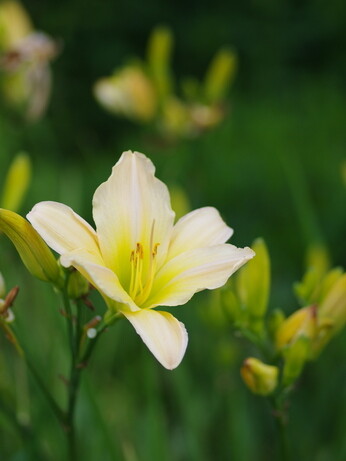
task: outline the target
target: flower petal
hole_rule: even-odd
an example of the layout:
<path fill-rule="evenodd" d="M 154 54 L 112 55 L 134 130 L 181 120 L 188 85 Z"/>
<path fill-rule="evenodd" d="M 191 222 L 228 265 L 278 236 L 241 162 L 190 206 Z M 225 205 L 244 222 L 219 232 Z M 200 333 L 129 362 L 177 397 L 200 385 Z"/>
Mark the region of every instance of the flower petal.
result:
<path fill-rule="evenodd" d="M 180 363 L 185 353 L 188 341 L 188 336 L 184 325 L 173 316 L 166 312 L 144 309 L 139 311 L 130 313 L 124 311 L 124 314 L 134 327 L 136 331 L 141 337 L 143 341 L 159 362 L 166 368 L 171 370 L 177 367 Z"/>
<path fill-rule="evenodd" d="M 184 252 L 173 259 L 163 266 L 156 276 L 151 293 L 148 299 L 142 307 L 150 308 L 160 305 L 172 306 L 184 304 L 193 296 L 193 294 L 204 289 L 214 289 L 224 285 L 229 277 L 239 268 L 256 254 L 248 247 L 242 249 L 229 244 L 223 244 L 210 247 L 196 249 Z"/>
<path fill-rule="evenodd" d="M 62 254 L 78 249 L 83 249 L 95 255 L 101 256 L 96 233 L 92 227 L 82 218 L 78 215 L 69 207 L 57 202 L 47 201 L 36 204 L 28 214 L 27 218 L 36 230 L 51 248 L 53 248 L 57 253 Z"/>
<path fill-rule="evenodd" d="M 174 226 L 167 259 L 171 259 L 179 254 L 192 249 L 206 247 L 225 243 L 230 238 L 234 230 L 227 226 L 216 209 L 212 207 L 205 207 L 191 212 L 182 217 Z"/>
<path fill-rule="evenodd" d="M 157 258 L 158 268 L 165 259 L 173 225 L 174 213 L 171 208 L 169 195 L 167 187 L 154 176 L 155 168 L 151 161 L 141 153 L 128 151 L 123 153 L 120 159 L 113 169 L 110 178 L 96 190 L 93 200 L 93 214 L 97 229 L 102 254 L 107 266 L 117 273 L 121 282 L 125 289 L 129 289 L 131 265 L 123 262 L 130 262 L 131 252 L 135 249 L 138 242 L 144 247 L 144 273 L 149 262 L 151 250 L 150 241 L 154 244 L 159 243 Z"/>
<path fill-rule="evenodd" d="M 130 310 L 135 311 L 139 309 L 130 297 L 122 287 L 116 274 L 106 267 L 99 264 L 99 257 L 83 251 L 77 250 L 76 251 L 63 254 L 60 259 L 61 264 L 65 267 L 73 266 L 105 297 L 128 306 Z"/>

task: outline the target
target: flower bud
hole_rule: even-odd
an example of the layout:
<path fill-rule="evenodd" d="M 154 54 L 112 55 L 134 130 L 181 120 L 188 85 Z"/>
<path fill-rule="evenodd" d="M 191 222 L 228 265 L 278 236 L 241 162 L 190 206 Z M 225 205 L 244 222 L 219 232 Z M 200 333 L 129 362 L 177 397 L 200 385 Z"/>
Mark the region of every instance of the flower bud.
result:
<path fill-rule="evenodd" d="M 303 308 L 296 311 L 290 316 L 282 322 L 276 333 L 276 347 L 280 350 L 286 346 L 292 345 L 295 341 L 301 337 L 304 337 L 312 340 L 316 337 L 317 321 L 317 315 L 316 306 L 311 306 Z"/>
<path fill-rule="evenodd" d="M 173 42 L 173 37 L 171 32 L 167 27 L 160 26 L 153 29 L 148 42 L 148 50 L 147 52 L 149 69 L 155 88 L 157 94 L 161 103 L 172 93 L 172 86 L 170 64 Z"/>
<path fill-rule="evenodd" d="M 278 368 L 274 366 L 270 366 L 255 358 L 249 358 L 244 361 L 240 371 L 242 376 L 243 380 L 248 388 L 255 394 L 261 395 L 265 396 L 270 394 L 274 391 L 277 386 L 278 380 Z"/>
<path fill-rule="evenodd" d="M 57 286 L 61 286 L 62 279 L 59 267 L 57 262 L 51 251 L 39 235 L 34 229 L 29 222 L 19 215 L 11 211 L 0 208 L 0 232 L 3 232 L 12 242 L 16 248 L 24 264 L 32 275 L 44 281 L 52 282 Z"/>
<path fill-rule="evenodd" d="M 263 318 L 266 312 L 268 306 L 268 302 L 270 285 L 270 261 L 267 248 L 263 239 L 258 239 L 253 243 L 252 248 L 257 255 L 241 269 L 237 278 L 237 292 L 242 304 L 248 313 L 251 321 L 251 317 L 255 319 Z"/>
<path fill-rule="evenodd" d="M 0 39 L 0 48 L 7 49 L 15 45 L 24 37 L 28 35 L 32 32 L 33 28 L 29 17 L 21 4 L 15 0 L 6 0 L 0 3 L 0 28 L 1 32 Z"/>
<path fill-rule="evenodd" d="M 4 279 L 1 273 L 0 274 L 0 298 L 1 298 L 5 295 L 6 291 L 6 287 Z"/>
<path fill-rule="evenodd" d="M 270 334 L 271 338 L 275 338 L 278 330 L 279 328 L 285 320 L 285 316 L 283 311 L 280 309 L 276 309 L 272 311 L 271 310 L 268 320 L 268 330 Z"/>
<path fill-rule="evenodd" d="M 345 326 L 346 320 L 346 274 L 344 274 L 338 278 L 322 301 L 318 309 L 319 325 L 319 333 L 315 345 L 316 354 L 327 344 L 328 341 L 334 336 Z"/>
<path fill-rule="evenodd" d="M 235 54 L 231 51 L 227 49 L 222 49 L 214 57 L 208 69 L 205 80 L 204 91 L 207 102 L 212 104 L 221 102 L 226 97 L 228 88 L 234 77 L 237 65 L 237 60 Z"/>
<path fill-rule="evenodd" d="M 68 285 L 68 295 L 70 299 L 77 299 L 85 295 L 89 292 L 89 283 L 78 271 L 74 270 L 69 274 Z"/>
<path fill-rule="evenodd" d="M 3 208 L 15 211 L 19 208 L 27 190 L 31 176 L 31 164 L 30 159 L 27 154 L 21 153 L 16 156 L 11 165 L 6 177 L 3 191 L 1 205 Z"/>
<path fill-rule="evenodd" d="M 306 265 L 307 269 L 301 281 L 295 284 L 294 287 L 295 292 L 300 302 L 304 305 L 317 304 L 319 298 L 321 289 L 321 285 L 325 277 L 330 266 L 329 256 L 326 248 L 322 245 L 312 245 L 308 250 L 306 260 Z"/>
<path fill-rule="evenodd" d="M 304 336 L 300 336 L 293 344 L 284 351 L 284 360 L 283 375 L 282 382 L 284 387 L 290 386 L 300 375 L 306 362 L 310 357 L 311 347 L 311 343 L 310 339 Z"/>

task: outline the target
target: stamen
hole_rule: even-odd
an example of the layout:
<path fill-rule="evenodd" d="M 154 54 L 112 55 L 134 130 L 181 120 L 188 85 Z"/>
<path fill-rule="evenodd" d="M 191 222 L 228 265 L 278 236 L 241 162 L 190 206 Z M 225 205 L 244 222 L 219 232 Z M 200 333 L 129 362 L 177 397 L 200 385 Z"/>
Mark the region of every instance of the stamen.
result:
<path fill-rule="evenodd" d="M 145 302 L 149 295 L 153 285 L 154 277 L 156 270 L 156 257 L 160 243 L 154 243 L 154 238 L 155 220 L 153 220 L 151 228 L 149 245 L 149 249 L 148 253 L 149 261 L 145 283 L 143 284 L 143 280 L 144 250 L 143 245 L 138 241 L 136 245 L 136 249 L 131 251 L 130 259 L 131 271 L 129 293 L 131 297 L 139 306 L 144 302 Z"/>

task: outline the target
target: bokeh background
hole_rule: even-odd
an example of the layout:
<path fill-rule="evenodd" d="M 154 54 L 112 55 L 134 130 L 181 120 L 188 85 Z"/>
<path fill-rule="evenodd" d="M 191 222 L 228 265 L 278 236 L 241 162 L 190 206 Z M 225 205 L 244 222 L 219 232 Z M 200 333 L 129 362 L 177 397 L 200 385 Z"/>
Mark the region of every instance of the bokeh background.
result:
<path fill-rule="evenodd" d="M 340 1 L 305 1 L 185 2 L 88 0 L 56 1 L 22 1 L 36 27 L 58 40 L 62 51 L 52 64 L 53 86 L 47 113 L 39 120 L 30 124 L 3 103 L 0 107 L 0 169 L 1 181 L 16 152 L 28 151 L 33 163 L 33 179 L 21 211 L 24 216 L 38 200 L 56 200 L 68 204 L 91 222 L 91 198 L 96 187 L 106 179 L 122 151 L 131 149 L 145 153 L 156 164 L 158 177 L 170 185 L 182 187 L 194 207 L 215 205 L 235 231 L 231 243 L 246 247 L 258 236 L 265 238 L 272 260 L 272 307 L 282 307 L 288 314 L 298 307 L 291 287 L 303 274 L 307 247 L 312 243 L 321 242 L 327 247 L 333 265 L 345 265 L 346 119 L 346 4 Z M 274 423 L 265 402 L 245 389 L 239 374 L 240 363 L 253 351 L 242 338 L 235 338 L 229 325 L 214 325 L 209 295 L 201 292 L 186 306 L 175 308 L 174 313 L 188 328 L 190 341 L 185 359 L 178 369 L 170 373 L 159 366 L 129 325 L 120 323 L 104 335 L 84 377 L 78 413 L 81 459 L 140 461 L 276 460 Z M 144 57 L 150 31 L 162 23 L 170 28 L 174 36 L 173 70 L 177 81 L 183 76 L 192 75 L 201 78 L 215 51 L 227 44 L 237 53 L 238 69 L 227 99 L 227 114 L 222 123 L 197 138 L 164 143 L 141 126 L 106 112 L 96 101 L 91 90 L 96 80 L 135 57 Z M 308 365 L 291 400 L 289 433 L 294 460 L 346 460 L 346 336 L 344 332 L 329 345 L 317 362 Z M 19 283 L 21 289 L 15 312 L 25 343 L 40 364 L 42 373 L 60 400 L 64 398 L 63 376 L 67 368 L 65 332 L 58 301 L 50 287 L 29 277 L 9 242 L 1 237 L 0 269 L 9 287 Z M 49 460 L 65 459 L 62 431 L 7 342 L 1 337 L 1 389 L 14 401 L 21 418 L 31 421 Z M 1 419 L 0 458 L 6 460 L 30 460 L 21 439 Z M 95 293 L 94 302 L 102 313 L 102 302 Z"/>

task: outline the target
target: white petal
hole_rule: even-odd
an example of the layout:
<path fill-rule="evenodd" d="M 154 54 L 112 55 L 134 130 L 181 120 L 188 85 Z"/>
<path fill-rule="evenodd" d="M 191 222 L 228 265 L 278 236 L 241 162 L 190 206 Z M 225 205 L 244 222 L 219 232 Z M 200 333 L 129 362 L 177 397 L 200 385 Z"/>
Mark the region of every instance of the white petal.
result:
<path fill-rule="evenodd" d="M 121 285 L 118 278 L 114 272 L 99 263 L 99 258 L 93 255 L 78 250 L 73 252 L 67 253 L 61 256 L 60 260 L 61 264 L 65 267 L 73 266 L 105 297 L 128 306 L 130 310 L 135 311 L 139 309 Z"/>
<path fill-rule="evenodd" d="M 154 307 L 160 305 L 172 306 L 184 304 L 193 296 L 193 294 L 204 289 L 214 289 L 224 285 L 229 277 L 239 268 L 256 254 L 249 248 L 238 248 L 229 244 L 216 245 L 218 246 L 194 249 L 181 254 L 171 260 L 162 267 L 155 279 L 151 294 L 143 307 Z"/>
<path fill-rule="evenodd" d="M 180 363 L 185 353 L 188 341 L 188 336 L 184 325 L 173 316 L 166 312 L 144 309 L 139 311 L 131 313 L 125 312 L 124 314 L 134 327 L 136 331 L 141 337 L 143 341 L 159 362 L 166 368 L 171 370 L 177 367 Z"/>
<path fill-rule="evenodd" d="M 62 254 L 79 249 L 83 249 L 95 255 L 100 255 L 100 252 L 96 233 L 92 227 L 69 207 L 60 203 L 47 201 L 41 202 L 35 205 L 30 213 L 28 213 L 27 218 L 36 230 L 51 248 L 53 248 L 57 253 Z"/>
<path fill-rule="evenodd" d="M 225 243 L 230 238 L 234 230 L 227 226 L 216 209 L 212 207 L 206 207 L 195 210 L 182 217 L 175 225 L 173 229 L 172 238 L 169 249 L 168 259 L 171 259 L 179 254 L 192 249 L 206 247 Z"/>
<path fill-rule="evenodd" d="M 151 161 L 142 154 L 129 151 L 124 153 L 113 169 L 110 178 L 96 190 L 93 200 L 93 214 L 97 229 L 102 254 L 107 266 L 113 269 L 117 274 L 124 287 L 128 289 L 130 278 L 130 263 L 131 251 L 135 249 L 138 241 L 143 245 L 145 262 L 144 267 L 148 263 L 151 250 L 150 246 L 151 234 L 153 228 L 153 244 L 159 243 L 157 258 L 158 266 L 164 261 L 173 226 L 174 214 L 171 208 L 168 190 L 166 186 L 154 176 L 155 169 Z"/>

